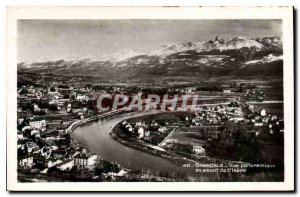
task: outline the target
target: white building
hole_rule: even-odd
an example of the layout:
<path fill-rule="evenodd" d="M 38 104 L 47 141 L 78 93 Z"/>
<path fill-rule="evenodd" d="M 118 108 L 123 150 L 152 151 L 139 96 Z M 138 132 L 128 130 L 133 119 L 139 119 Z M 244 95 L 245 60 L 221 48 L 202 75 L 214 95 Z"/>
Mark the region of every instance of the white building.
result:
<path fill-rule="evenodd" d="M 263 126 L 263 122 L 255 122 L 255 124 L 253 125 L 258 126 Z"/>
<path fill-rule="evenodd" d="M 74 163 L 73 159 L 69 159 L 69 160 L 64 161 L 57 165 L 59 169 L 63 171 L 67 171 L 72 169 L 74 165 Z"/>
<path fill-rule="evenodd" d="M 40 131 L 36 129 L 34 129 L 30 131 L 30 135 L 32 136 L 35 135 L 39 135 L 40 133 Z"/>
<path fill-rule="evenodd" d="M 201 154 L 201 155 L 205 154 L 205 149 L 201 146 L 193 146 L 193 152 L 196 154 Z"/>
<path fill-rule="evenodd" d="M 42 120 L 38 121 L 30 121 L 29 123 L 30 127 L 37 129 L 43 129 L 41 128 L 46 127 L 46 121 L 45 120 Z"/>
<path fill-rule="evenodd" d="M 34 110 L 35 112 L 39 112 L 41 110 L 38 106 L 37 104 L 33 104 Z"/>
<path fill-rule="evenodd" d="M 261 117 L 262 116 L 266 116 L 266 110 L 264 109 L 263 108 L 260 112 Z"/>
<path fill-rule="evenodd" d="M 130 132 L 134 131 L 133 130 L 132 126 L 129 124 L 128 124 L 124 127 Z"/>
<path fill-rule="evenodd" d="M 18 118 L 18 124 L 22 124 L 24 120 L 24 118 Z"/>
<path fill-rule="evenodd" d="M 138 130 L 138 138 L 143 138 L 145 134 L 145 131 L 143 127 L 139 127 Z"/>
<path fill-rule="evenodd" d="M 167 129 L 166 127 L 161 127 L 157 129 L 159 130 L 158 131 L 162 133 L 164 133 L 168 130 Z"/>
<path fill-rule="evenodd" d="M 32 167 L 34 164 L 33 160 L 33 156 L 27 156 L 29 157 L 25 157 L 19 160 L 19 165 L 22 166 L 27 166 Z"/>
<path fill-rule="evenodd" d="M 39 150 L 39 146 L 34 142 L 30 142 L 32 141 L 26 143 L 26 144 L 28 152 L 32 152 L 38 150 Z"/>
<path fill-rule="evenodd" d="M 86 95 L 77 95 L 76 98 L 76 100 L 81 101 L 87 100 L 87 99 Z"/>
<path fill-rule="evenodd" d="M 79 155 L 81 154 L 74 156 L 74 164 L 75 166 L 84 167 L 88 167 L 93 165 L 97 162 L 98 158 L 99 157 L 95 154 L 92 154 L 88 156 L 85 154 L 83 154 Z"/>

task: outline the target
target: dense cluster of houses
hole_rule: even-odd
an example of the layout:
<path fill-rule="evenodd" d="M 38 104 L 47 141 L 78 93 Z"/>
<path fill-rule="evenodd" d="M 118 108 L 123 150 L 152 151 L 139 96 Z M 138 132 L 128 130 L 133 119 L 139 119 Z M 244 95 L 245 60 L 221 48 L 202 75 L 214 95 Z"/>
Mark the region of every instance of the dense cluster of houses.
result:
<path fill-rule="evenodd" d="M 182 128 L 195 127 L 196 131 L 199 135 L 199 131 L 204 140 L 215 138 L 222 132 L 218 129 L 226 122 L 238 123 L 250 126 L 255 129 L 244 132 L 255 132 L 256 136 L 257 136 L 263 131 L 271 135 L 275 133 L 283 133 L 283 119 L 281 119 L 276 115 L 267 113 L 265 109 L 254 109 L 254 106 L 245 104 L 238 101 L 234 101 L 228 104 L 218 105 L 197 106 L 193 116 L 186 116 L 184 120 L 179 120 L 172 122 L 172 120 L 152 120 L 151 122 L 139 121 L 133 122 L 129 120 L 126 120 L 121 123 L 121 127 L 126 131 L 134 136 L 147 142 L 165 149 L 175 150 L 177 153 L 179 149 L 190 154 L 205 155 L 204 143 L 193 143 L 182 140 L 167 139 L 169 134 L 176 130 L 181 130 Z"/>
<path fill-rule="evenodd" d="M 86 107 L 81 107 L 92 98 L 89 94 L 93 91 L 86 87 L 60 86 L 59 84 L 51 83 L 48 88 L 31 85 L 24 85 L 18 88 L 18 107 L 17 111 L 18 117 L 17 123 L 18 151 L 18 162 L 19 168 L 29 168 L 38 170 L 42 173 L 46 173 L 48 169 L 54 167 L 63 171 L 70 170 L 74 168 L 92 168 L 99 159 L 97 155 L 89 153 L 71 140 L 69 134 L 65 131 L 72 123 L 89 115 L 92 112 Z"/>
<path fill-rule="evenodd" d="M 175 129 L 166 125 L 170 124 L 167 122 L 163 122 L 153 121 L 150 123 L 145 123 L 145 121 L 142 121 L 130 122 L 126 120 L 122 122 L 121 123 L 121 128 L 131 136 L 133 136 L 156 145 L 158 145 L 168 134 L 174 130 Z"/>

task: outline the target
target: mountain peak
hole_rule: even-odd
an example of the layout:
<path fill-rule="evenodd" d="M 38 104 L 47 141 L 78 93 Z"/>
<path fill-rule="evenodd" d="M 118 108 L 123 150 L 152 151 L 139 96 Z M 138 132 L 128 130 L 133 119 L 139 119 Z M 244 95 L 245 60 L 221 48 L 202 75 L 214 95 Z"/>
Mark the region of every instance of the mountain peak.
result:
<path fill-rule="evenodd" d="M 91 57 L 91 60 L 94 61 L 109 61 L 114 62 L 123 61 L 125 60 L 136 56 L 145 55 L 145 53 L 141 52 L 131 49 L 124 49 L 115 53 L 108 54 L 104 54 L 97 56 Z"/>
<path fill-rule="evenodd" d="M 163 58 L 173 54 L 186 52 L 189 51 L 194 51 L 198 53 L 215 50 L 222 52 L 228 50 L 239 50 L 243 48 L 255 48 L 256 50 L 273 49 L 278 50 L 282 50 L 282 42 L 280 37 L 276 36 L 272 37 L 254 38 L 248 38 L 241 36 L 233 37 L 225 40 L 219 36 L 217 36 L 212 39 L 208 41 L 204 42 L 196 42 L 188 41 L 180 43 L 170 44 L 166 44 L 162 45 L 159 49 L 153 51 L 147 54 L 142 52 L 131 49 L 124 49 L 115 53 L 95 55 L 83 56 L 75 58 L 47 59 L 38 60 L 34 61 L 23 62 L 22 64 L 23 66 L 28 65 L 37 64 L 35 65 L 46 63 L 53 65 L 59 65 L 63 62 L 74 62 L 89 61 L 93 62 L 97 61 L 104 62 L 120 62 L 134 57 L 143 56 L 155 56 Z"/>

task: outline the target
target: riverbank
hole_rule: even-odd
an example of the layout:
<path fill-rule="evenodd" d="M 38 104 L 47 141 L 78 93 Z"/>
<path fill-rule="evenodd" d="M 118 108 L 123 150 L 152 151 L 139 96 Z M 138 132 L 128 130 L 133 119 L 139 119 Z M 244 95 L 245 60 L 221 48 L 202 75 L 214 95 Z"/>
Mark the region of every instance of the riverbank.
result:
<path fill-rule="evenodd" d="M 122 132 L 125 132 L 119 128 L 118 127 L 119 123 L 123 122 L 121 121 L 112 128 L 109 133 L 112 138 L 116 141 L 124 145 L 138 150 L 167 160 L 180 167 L 182 167 L 187 164 L 194 166 L 198 163 L 228 163 L 228 161 L 218 159 L 207 156 L 204 156 L 196 160 L 195 160 L 181 156 L 166 150 L 152 144 L 150 144 L 139 139 L 130 137 L 130 138 L 122 136 Z"/>
<path fill-rule="evenodd" d="M 72 133 L 72 137 L 78 141 L 84 147 L 90 152 L 94 152 L 107 161 L 120 164 L 121 166 L 135 171 L 146 172 L 150 175 L 159 175 L 159 177 L 169 177 L 171 181 L 177 180 L 182 181 L 202 181 L 206 182 L 211 181 L 259 181 L 276 180 L 273 173 L 265 172 L 239 173 L 233 172 L 229 173 L 211 172 L 202 172 L 201 169 L 211 168 L 209 167 L 198 167 L 202 165 L 208 165 L 223 164 L 227 169 L 229 164 L 241 164 L 241 162 L 222 160 L 206 156 L 193 160 L 180 155 L 176 155 L 169 152 L 154 145 L 133 137 L 131 138 L 126 137 L 123 132 L 116 132 L 116 126 L 123 121 L 135 117 L 139 119 L 144 115 L 149 115 L 150 113 L 127 113 L 123 115 L 118 115 L 114 118 L 108 117 L 103 118 L 101 121 L 97 121 L 83 125 L 77 129 Z"/>
<path fill-rule="evenodd" d="M 136 140 L 129 140 L 122 137 L 116 132 L 116 125 L 110 132 L 110 136 L 116 141 L 124 145 L 138 150 L 149 154 L 163 158 L 168 160 L 177 165 L 181 167 L 183 165 L 187 163 L 191 163 L 195 164 L 197 162 L 192 160 L 182 158 L 176 155 L 166 151 L 161 151 L 152 147 L 156 147 L 154 146 L 151 147 L 151 146 L 144 143 L 140 141 Z"/>
<path fill-rule="evenodd" d="M 151 170 L 145 166 L 145 168 L 133 168 L 125 164 L 127 164 L 124 160 L 119 161 L 115 159 L 109 158 L 106 154 L 100 153 L 93 148 L 88 146 L 94 143 L 85 143 L 85 142 L 81 136 L 80 138 L 74 137 L 78 134 L 77 129 L 80 130 L 87 125 L 92 125 L 97 124 L 97 122 L 103 123 L 109 121 L 115 122 L 113 120 L 122 118 L 124 116 L 128 116 L 132 117 L 136 116 L 140 116 L 140 113 L 130 111 L 122 110 L 111 112 L 92 117 L 88 119 L 81 120 L 73 123 L 68 129 L 68 133 L 71 134 L 71 140 L 80 147 L 84 147 L 88 152 L 95 153 L 104 160 L 108 161 L 112 163 L 120 165 L 120 167 L 128 172 L 128 176 L 135 175 L 132 177 L 136 177 L 138 181 L 165 181 L 169 182 L 178 181 L 183 181 L 183 179 L 176 179 L 175 177 L 167 176 L 166 173 L 161 173 L 155 172 Z M 108 127 L 101 127 L 102 131 L 100 133 L 97 128 L 97 133 L 102 134 L 107 133 L 107 138 L 109 138 L 117 144 L 120 144 L 120 146 L 123 146 L 108 133 L 118 121 Z M 115 151 L 115 146 L 110 148 L 104 144 L 111 140 L 104 140 L 104 142 L 97 141 L 97 144 L 102 144 L 105 148 L 104 152 L 109 152 L 109 155 L 114 155 Z M 153 114 L 158 113 L 155 111 L 151 111 L 142 114 Z M 136 147 L 132 147 L 137 151 L 141 150 Z M 94 136 L 85 133 L 84 131 L 85 136 Z M 156 157 L 156 154 L 150 154 Z M 136 181 L 131 179 L 130 179 L 130 181 Z M 94 137 L 91 138 L 95 139 Z M 91 146 L 94 147 L 96 146 Z"/>

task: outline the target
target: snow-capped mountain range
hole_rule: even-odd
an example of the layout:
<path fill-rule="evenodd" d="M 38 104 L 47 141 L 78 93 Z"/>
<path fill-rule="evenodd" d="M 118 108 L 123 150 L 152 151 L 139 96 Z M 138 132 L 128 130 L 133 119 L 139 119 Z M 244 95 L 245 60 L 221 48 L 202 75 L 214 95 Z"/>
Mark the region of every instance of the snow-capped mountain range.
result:
<path fill-rule="evenodd" d="M 134 50 L 123 50 L 115 53 L 107 54 L 99 54 L 73 58 L 53 59 L 44 59 L 19 63 L 17 68 L 21 71 L 38 72 L 53 72 L 56 74 L 66 74 L 101 75 L 105 74 L 119 75 L 120 69 L 129 72 L 131 77 L 140 73 L 154 75 L 160 73 L 168 75 L 175 75 L 187 73 L 200 73 L 200 71 L 205 73 L 212 68 L 227 73 L 226 70 L 231 71 L 235 69 L 241 69 L 251 65 L 252 68 L 259 64 L 270 64 L 281 61 L 282 65 L 282 43 L 281 38 L 277 37 L 252 38 L 236 37 L 225 40 L 218 36 L 213 39 L 202 42 L 189 42 L 170 44 L 165 44 L 156 50 L 147 53 Z M 256 69 L 261 71 L 261 68 Z"/>

